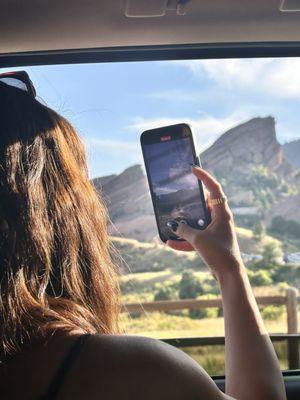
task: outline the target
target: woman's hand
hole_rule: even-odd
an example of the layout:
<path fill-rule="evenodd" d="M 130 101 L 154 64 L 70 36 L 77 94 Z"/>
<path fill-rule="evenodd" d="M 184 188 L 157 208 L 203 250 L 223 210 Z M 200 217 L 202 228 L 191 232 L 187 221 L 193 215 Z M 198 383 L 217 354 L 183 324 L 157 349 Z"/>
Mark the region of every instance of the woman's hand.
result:
<path fill-rule="evenodd" d="M 221 186 L 210 174 L 199 167 L 195 166 L 192 171 L 198 179 L 202 181 L 209 193 L 208 204 L 211 214 L 212 221 L 208 227 L 204 230 L 197 230 L 184 223 L 179 223 L 175 234 L 186 241 L 174 241 L 170 240 L 166 243 L 173 249 L 184 251 L 190 251 L 194 250 L 198 251 L 202 258 L 211 269 L 213 274 L 218 278 L 220 273 L 222 274 L 228 271 L 232 271 L 243 265 L 234 228 L 232 213 L 226 201 L 221 204 L 210 206 L 209 199 L 215 199 L 225 197 Z"/>

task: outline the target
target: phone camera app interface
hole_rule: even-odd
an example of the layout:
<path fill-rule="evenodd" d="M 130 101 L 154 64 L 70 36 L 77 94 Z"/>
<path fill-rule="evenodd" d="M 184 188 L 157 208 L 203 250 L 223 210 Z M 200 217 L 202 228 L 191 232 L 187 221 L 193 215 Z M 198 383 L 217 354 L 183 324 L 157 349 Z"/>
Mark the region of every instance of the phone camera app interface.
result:
<path fill-rule="evenodd" d="M 159 143 L 148 144 L 144 146 L 144 150 L 148 166 L 148 170 L 152 184 L 153 200 L 157 215 L 159 225 L 162 235 L 167 238 L 174 235 L 171 229 L 171 221 L 181 222 L 185 222 L 193 227 L 200 228 L 205 225 L 205 211 L 202 204 L 198 180 L 191 171 L 191 165 L 194 161 L 190 138 L 184 138 L 172 140 L 171 136 L 165 135 Z"/>

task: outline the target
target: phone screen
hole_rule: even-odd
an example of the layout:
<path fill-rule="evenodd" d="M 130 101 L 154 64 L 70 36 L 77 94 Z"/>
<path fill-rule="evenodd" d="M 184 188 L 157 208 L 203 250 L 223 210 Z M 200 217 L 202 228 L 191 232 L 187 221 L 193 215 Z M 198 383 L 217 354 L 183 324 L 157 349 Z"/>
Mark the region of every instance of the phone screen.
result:
<path fill-rule="evenodd" d="M 204 229 L 208 222 L 206 205 L 204 199 L 202 185 L 191 171 L 191 164 L 197 163 L 191 131 L 187 125 L 182 125 L 180 130 L 177 125 L 176 132 L 172 133 L 172 127 L 161 128 L 160 134 L 152 135 L 151 139 L 145 140 L 142 144 L 144 157 L 152 199 L 160 236 L 163 241 L 170 239 L 178 239 L 167 225 L 167 222 L 174 220 L 178 222 L 183 220 L 193 227 L 199 229 Z"/>

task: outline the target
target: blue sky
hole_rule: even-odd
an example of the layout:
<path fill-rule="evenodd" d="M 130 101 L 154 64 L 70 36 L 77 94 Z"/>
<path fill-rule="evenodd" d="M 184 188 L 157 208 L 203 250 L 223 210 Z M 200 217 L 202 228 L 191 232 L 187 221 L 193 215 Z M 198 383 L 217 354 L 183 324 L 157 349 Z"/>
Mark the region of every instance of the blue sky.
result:
<path fill-rule="evenodd" d="M 225 60 L 148 62 L 28 67 L 24 68 L 30 75 L 36 87 L 38 95 L 43 101 L 71 120 L 86 144 L 88 154 L 90 177 L 118 173 L 129 166 L 142 161 L 139 145 L 139 136 L 143 130 L 150 128 L 178 122 L 187 122 L 191 124 L 197 138 L 199 148 L 203 149 L 210 145 L 217 137 L 228 129 L 253 117 L 273 115 L 276 120 L 276 128 L 279 142 L 283 143 L 300 137 L 299 129 L 300 115 L 299 111 L 300 99 L 300 59 L 251 59 L 247 60 Z"/>

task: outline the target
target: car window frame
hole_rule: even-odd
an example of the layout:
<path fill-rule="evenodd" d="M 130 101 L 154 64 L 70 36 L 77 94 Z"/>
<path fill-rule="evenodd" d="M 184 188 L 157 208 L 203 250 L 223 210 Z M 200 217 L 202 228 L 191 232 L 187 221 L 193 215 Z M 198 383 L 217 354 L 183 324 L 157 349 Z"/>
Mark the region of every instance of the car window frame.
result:
<path fill-rule="evenodd" d="M 160 45 L 112 47 L 51 50 L 28 52 L 0 53 L 0 68 L 6 68 L 49 65 L 61 65 L 68 64 L 130 62 L 181 60 L 209 59 L 250 58 L 263 58 L 300 57 L 300 42 L 249 42 L 247 43 L 225 43 Z M 300 369 L 282 371 L 283 375 L 287 379 L 292 377 L 296 379 L 300 379 Z M 211 376 L 222 387 L 225 377 L 221 375 Z M 300 334 L 295 335 L 300 339 Z M 289 337 L 289 334 L 283 336 Z"/>

